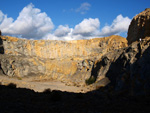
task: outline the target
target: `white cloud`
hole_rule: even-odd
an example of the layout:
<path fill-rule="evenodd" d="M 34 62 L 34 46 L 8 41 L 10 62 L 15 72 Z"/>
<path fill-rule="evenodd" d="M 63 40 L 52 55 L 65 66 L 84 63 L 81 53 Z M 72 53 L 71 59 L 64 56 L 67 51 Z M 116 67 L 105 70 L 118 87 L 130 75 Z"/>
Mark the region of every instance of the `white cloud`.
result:
<path fill-rule="evenodd" d="M 61 39 L 53 34 L 49 33 L 47 34 L 43 37 L 42 38 L 42 39 L 47 40 L 61 40 Z"/>
<path fill-rule="evenodd" d="M 91 18 L 87 19 L 85 19 L 80 23 L 75 26 L 75 28 L 69 28 L 69 26 L 67 25 L 63 26 L 63 25 L 58 26 L 58 27 L 53 34 L 51 33 L 47 34 L 43 39 L 61 40 L 72 40 L 87 39 L 94 37 L 98 34 L 96 33 L 100 31 L 99 30 L 100 23 L 98 18 L 93 19 Z"/>
<path fill-rule="evenodd" d="M 86 3 L 82 3 L 79 8 L 78 8 L 74 11 L 79 12 L 81 12 L 79 13 L 84 14 L 90 9 L 91 5 L 89 3 L 85 2 Z"/>
<path fill-rule="evenodd" d="M 76 40 L 76 39 L 72 34 L 73 28 L 69 28 L 68 26 L 64 26 L 60 25 L 55 31 L 54 33 L 48 33 L 45 37 L 44 35 L 43 39 L 50 40 Z"/>
<path fill-rule="evenodd" d="M 13 22 L 13 18 L 8 18 L 6 14 L 5 16 L 1 10 L 0 11 L 0 29 L 5 32 L 6 31 L 7 31 L 9 27 L 12 23 Z"/>
<path fill-rule="evenodd" d="M 62 37 L 68 35 L 68 33 L 72 32 L 71 31 L 71 30 L 68 25 L 64 26 L 63 25 L 59 25 L 57 29 L 55 30 L 54 35 L 58 37 Z"/>
<path fill-rule="evenodd" d="M 75 35 L 79 35 L 79 34 L 83 36 L 90 36 L 95 35 L 98 30 L 100 26 L 100 23 L 98 18 L 93 19 L 91 18 L 87 19 L 84 19 L 82 22 L 75 26 L 73 33 Z"/>
<path fill-rule="evenodd" d="M 49 34 L 44 37 L 44 39 L 62 40 L 72 40 L 87 39 L 95 37 L 99 31 L 99 29 L 100 23 L 98 18 L 93 19 L 91 18 L 87 19 L 85 19 L 80 23 L 75 26 L 75 28 L 69 28 L 69 26 L 67 25 L 65 26 L 61 25 L 57 28 L 53 34 Z"/>
<path fill-rule="evenodd" d="M 54 27 L 53 22 L 52 24 L 51 18 L 49 18 L 45 12 L 41 13 L 41 10 L 37 8 L 36 7 L 35 9 L 33 4 L 29 4 L 28 6 L 24 7 L 22 11 L 20 13 L 16 21 L 14 21 L 13 23 L 12 18 L 7 18 L 6 16 L 3 17 L 6 17 L 3 21 L 0 27 L 1 30 L 2 28 L 2 32 L 5 34 L 18 35 L 22 35 L 22 37 L 27 38 L 34 38 L 38 39 L 42 37 L 46 34 L 50 32 Z M 5 23 L 9 26 L 3 26 L 3 25 Z M 9 21 L 7 20 L 9 19 Z"/>
<path fill-rule="evenodd" d="M 3 18 L 4 15 L 2 11 L 0 9 L 0 24 L 2 22 Z"/>
<path fill-rule="evenodd" d="M 59 25 L 57 29 L 55 31 L 54 29 L 54 25 L 50 17 L 49 18 L 45 12 L 41 12 L 41 10 L 37 8 L 35 8 L 33 4 L 29 4 L 29 5 L 23 8 L 18 17 L 15 21 L 11 17 L 7 17 L 1 10 L 0 13 L 0 29 L 4 35 L 11 35 L 24 38 L 33 39 L 41 39 L 60 40 L 72 40 L 87 39 L 97 37 L 109 36 L 111 35 L 118 34 L 122 33 L 127 32 L 129 25 L 131 21 L 132 20 L 127 17 L 123 17 L 121 14 L 116 17 L 113 21 L 111 25 L 108 25 L 104 26 L 100 31 L 100 22 L 98 18 L 89 18 L 84 19 L 78 24 L 74 26 L 76 27 L 71 28 L 67 25 Z M 81 11 L 85 11 L 89 10 L 89 6 L 91 5 L 84 4 L 77 10 Z M 83 10 L 78 10 L 81 9 Z"/>
<path fill-rule="evenodd" d="M 108 25 L 104 26 L 99 34 L 101 36 L 109 36 L 114 34 L 118 34 L 122 32 L 127 32 L 129 25 L 131 21 L 132 20 L 127 17 L 123 17 L 121 14 L 117 16 L 116 19 L 114 19 L 112 24 L 109 26 Z"/>

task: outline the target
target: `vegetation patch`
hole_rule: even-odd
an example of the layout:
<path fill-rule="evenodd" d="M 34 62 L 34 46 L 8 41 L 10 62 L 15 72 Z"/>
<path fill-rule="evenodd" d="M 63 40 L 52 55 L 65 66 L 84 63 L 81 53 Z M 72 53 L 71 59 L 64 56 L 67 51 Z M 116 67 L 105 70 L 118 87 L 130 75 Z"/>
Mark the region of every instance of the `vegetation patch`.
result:
<path fill-rule="evenodd" d="M 92 75 L 89 79 L 85 80 L 86 84 L 88 85 L 93 84 L 96 80 L 97 79 L 93 76 Z"/>

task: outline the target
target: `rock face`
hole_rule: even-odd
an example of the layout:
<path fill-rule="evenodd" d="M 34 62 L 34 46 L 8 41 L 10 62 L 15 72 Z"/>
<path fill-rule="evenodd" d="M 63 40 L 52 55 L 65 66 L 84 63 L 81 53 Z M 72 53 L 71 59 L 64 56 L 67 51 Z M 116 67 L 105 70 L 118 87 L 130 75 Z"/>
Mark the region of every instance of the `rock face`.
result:
<path fill-rule="evenodd" d="M 150 93 L 150 9 L 146 9 L 145 11 L 134 17 L 129 28 L 128 34 L 128 38 L 127 38 L 130 45 L 127 47 L 112 51 L 109 52 L 104 55 L 100 58 L 95 61 L 91 72 L 91 77 L 89 78 L 95 78 L 95 86 L 98 87 L 109 85 L 108 86 L 107 88 L 110 88 L 114 90 L 112 91 L 124 92 L 128 92 L 129 94 L 136 95 L 149 95 Z M 138 42 L 139 38 L 142 38 L 142 40 Z"/>
<path fill-rule="evenodd" d="M 126 39 L 119 36 L 113 36 L 109 37 L 99 38 L 88 40 L 66 41 L 54 41 L 34 40 L 18 39 L 18 38 L 6 36 L 1 36 L 0 41 L 0 54 L 1 52 L 0 59 L 1 73 L 3 73 L 8 76 L 13 77 L 18 77 L 35 76 L 35 75 L 39 77 L 39 79 L 53 79 L 63 81 L 67 81 L 67 83 L 76 84 L 84 84 L 86 79 L 90 78 L 92 66 L 96 58 L 100 57 L 104 54 L 115 49 L 118 49 L 123 47 L 127 47 L 127 41 Z"/>
<path fill-rule="evenodd" d="M 106 54 L 101 58 L 99 60 L 95 61 L 95 63 L 92 70 L 92 74 L 90 74 L 96 78 L 96 85 L 100 85 L 98 84 L 101 83 L 101 81 L 104 81 L 108 83 L 109 82 L 105 80 L 107 80 L 111 81 L 109 85 L 114 88 L 115 91 L 129 91 L 130 94 L 150 94 L 150 69 L 150 38 L 149 38 L 144 42 L 136 42 L 130 45 L 129 47 L 116 50 L 112 52 Z"/>
<path fill-rule="evenodd" d="M 29 56 L 41 58 L 58 59 L 80 57 L 85 57 L 96 56 L 103 53 L 103 54 L 111 50 L 121 48 L 127 46 L 126 42 L 128 42 L 123 38 L 122 38 L 119 36 L 113 36 L 109 37 L 101 38 L 87 40 L 83 40 L 65 41 L 54 41 L 46 40 L 48 41 L 40 40 L 32 40 L 20 39 L 13 37 L 4 36 L 1 38 L 5 52 L 5 54 L 9 55 L 22 56 Z"/>
<path fill-rule="evenodd" d="M 150 37 L 150 8 L 146 8 L 148 9 L 144 9 L 146 10 L 142 12 L 135 16 L 132 21 L 129 27 L 127 40 L 128 40 L 129 45 L 130 44 L 135 41 L 139 41 L 140 38 L 143 39 L 146 37 Z"/>

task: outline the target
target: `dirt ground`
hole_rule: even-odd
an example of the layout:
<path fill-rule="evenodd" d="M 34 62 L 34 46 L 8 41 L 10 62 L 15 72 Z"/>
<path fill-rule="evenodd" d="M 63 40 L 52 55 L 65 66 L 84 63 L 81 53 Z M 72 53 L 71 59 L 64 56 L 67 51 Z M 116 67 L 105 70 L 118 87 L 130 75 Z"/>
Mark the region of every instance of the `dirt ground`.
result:
<path fill-rule="evenodd" d="M 26 88 L 34 90 L 36 92 L 42 92 L 47 89 L 55 90 L 64 91 L 78 93 L 85 93 L 89 91 L 91 91 L 90 87 L 83 87 L 71 86 L 67 85 L 64 83 L 59 81 L 51 80 L 44 81 L 40 80 L 35 80 L 35 77 L 21 78 L 16 78 L 8 77 L 4 75 L 1 75 L 0 77 L 0 81 L 1 85 L 7 85 L 11 83 L 16 84 L 17 88 Z"/>

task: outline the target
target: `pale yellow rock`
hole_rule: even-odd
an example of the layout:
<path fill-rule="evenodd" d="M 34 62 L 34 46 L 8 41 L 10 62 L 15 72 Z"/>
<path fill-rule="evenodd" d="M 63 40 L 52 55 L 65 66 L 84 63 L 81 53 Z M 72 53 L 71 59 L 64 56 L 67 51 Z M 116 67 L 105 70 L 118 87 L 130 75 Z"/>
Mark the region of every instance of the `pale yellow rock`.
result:
<path fill-rule="evenodd" d="M 29 40 L 16 38 L 8 36 L 1 36 L 1 38 L 3 42 L 5 54 L 17 55 L 34 56 L 42 58 L 63 58 L 72 57 L 70 58 L 78 57 L 82 57 L 95 56 L 100 54 L 100 49 L 102 53 L 103 52 L 109 51 L 112 49 L 118 49 L 127 46 L 126 39 L 119 36 L 113 36 L 102 38 L 98 38 L 87 40 L 82 40 L 66 41 L 62 41 L 44 40 Z"/>
<path fill-rule="evenodd" d="M 1 65 L 3 69 L 5 74 L 11 77 L 13 76 L 21 78 L 21 77 L 30 76 L 36 75 L 39 80 L 51 80 L 49 79 L 57 80 L 69 83 L 71 84 L 84 85 L 86 79 L 88 79 L 90 75 L 92 69 L 93 63 L 97 58 L 101 58 L 101 56 L 112 50 L 127 47 L 127 41 L 125 38 L 118 36 L 113 35 L 113 36 L 101 38 L 97 38 L 86 40 L 63 41 L 45 40 L 33 40 L 21 39 L 8 36 L 1 36 L 2 42 L 1 48 L 2 46 L 4 50 L 4 56 L 0 59 L 4 59 L 1 61 Z"/>

